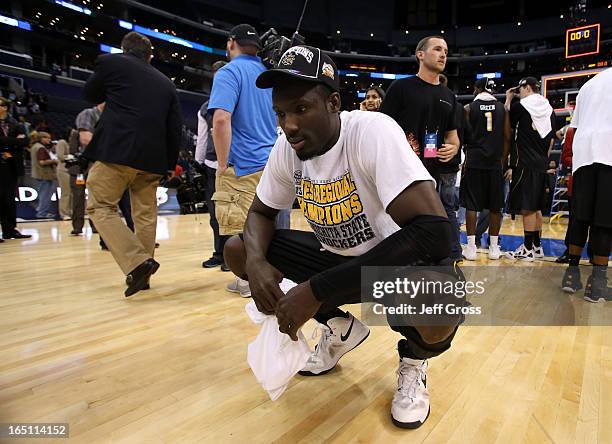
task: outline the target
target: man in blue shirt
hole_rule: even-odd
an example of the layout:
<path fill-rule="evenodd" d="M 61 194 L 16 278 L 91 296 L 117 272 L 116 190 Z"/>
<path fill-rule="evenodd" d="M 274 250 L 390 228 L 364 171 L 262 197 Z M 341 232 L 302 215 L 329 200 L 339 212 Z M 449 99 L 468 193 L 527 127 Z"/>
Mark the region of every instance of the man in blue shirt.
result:
<path fill-rule="evenodd" d="M 261 40 L 254 28 L 246 23 L 234 27 L 230 32 L 226 48 L 230 62 L 216 73 L 207 112 L 213 115 L 213 137 L 218 163 L 216 179 L 216 191 L 213 198 L 221 235 L 234 235 L 242 233 L 247 214 L 255 195 L 255 191 L 263 170 L 276 139 L 276 120 L 272 107 L 271 90 L 263 90 L 256 87 L 255 82 L 257 77 L 266 70 L 256 52 L 261 48 Z M 244 297 L 250 297 L 248 282 L 238 279 L 228 286 L 228 290 L 239 293 Z"/>

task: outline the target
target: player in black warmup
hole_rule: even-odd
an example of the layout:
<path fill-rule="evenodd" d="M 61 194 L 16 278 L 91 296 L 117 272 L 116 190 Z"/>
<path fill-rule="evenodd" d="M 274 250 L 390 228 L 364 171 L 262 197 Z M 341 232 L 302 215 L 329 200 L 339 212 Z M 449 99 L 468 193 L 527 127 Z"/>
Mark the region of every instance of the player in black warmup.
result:
<path fill-rule="evenodd" d="M 520 81 L 518 86 L 507 90 L 505 106 L 509 113 L 511 126 L 515 131 L 516 151 L 511 158 L 511 185 L 508 205 L 511 212 L 523 214 L 524 242 L 513 254 L 513 258 L 530 262 L 545 257 L 541 246 L 542 212 L 546 202 L 545 195 L 547 180 L 548 159 L 554 142 L 555 126 L 555 116 L 549 101 L 539 93 L 539 85 L 535 77 L 526 77 Z M 512 102 L 517 94 L 519 100 Z"/>
<path fill-rule="evenodd" d="M 500 256 L 498 237 L 501 225 L 501 210 L 504 206 L 504 180 L 502 167 L 506 165 L 511 132 L 509 118 L 503 104 L 492 95 L 495 82 L 483 77 L 474 84 L 474 101 L 464 106 L 467 125 L 464 133 L 466 138 L 465 142 L 466 156 L 460 190 L 461 205 L 466 208 L 466 227 L 468 244 L 463 254 L 467 260 L 476 260 L 476 223 L 477 213 L 485 209 L 490 210 L 489 241 L 489 259 L 498 260 Z"/>

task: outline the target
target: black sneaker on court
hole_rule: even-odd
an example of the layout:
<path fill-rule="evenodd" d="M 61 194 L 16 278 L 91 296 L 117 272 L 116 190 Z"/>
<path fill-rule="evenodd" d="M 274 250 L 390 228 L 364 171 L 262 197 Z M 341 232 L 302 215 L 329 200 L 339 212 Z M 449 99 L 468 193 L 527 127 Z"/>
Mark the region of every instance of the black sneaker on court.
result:
<path fill-rule="evenodd" d="M 13 232 L 2 235 L 4 240 L 9 239 L 28 239 L 32 238 L 32 235 L 20 233 L 18 230 L 13 230 Z"/>
<path fill-rule="evenodd" d="M 575 266 L 569 266 L 565 271 L 562 281 L 561 285 L 563 292 L 574 294 L 578 290 L 582 289 L 581 277 L 579 268 Z"/>
<path fill-rule="evenodd" d="M 612 289 L 607 286 L 607 278 L 595 278 L 591 275 L 588 279 L 585 289 L 584 296 L 584 300 L 594 303 L 604 302 L 608 301 L 612 301 Z"/>
<path fill-rule="evenodd" d="M 214 256 L 212 256 L 207 260 L 202 262 L 202 267 L 205 268 L 214 268 L 223 264 L 223 261 L 218 258 Z"/>
<path fill-rule="evenodd" d="M 321 336 L 315 350 L 311 355 L 303 369 L 298 373 L 305 376 L 316 376 L 326 374 L 334 368 L 342 356 L 355 348 L 363 342 L 369 335 L 370 331 L 368 327 L 353 316 L 352 314 L 348 313 L 348 317 L 336 317 L 327 321 L 327 325 L 319 324 L 318 330 L 321 330 Z"/>

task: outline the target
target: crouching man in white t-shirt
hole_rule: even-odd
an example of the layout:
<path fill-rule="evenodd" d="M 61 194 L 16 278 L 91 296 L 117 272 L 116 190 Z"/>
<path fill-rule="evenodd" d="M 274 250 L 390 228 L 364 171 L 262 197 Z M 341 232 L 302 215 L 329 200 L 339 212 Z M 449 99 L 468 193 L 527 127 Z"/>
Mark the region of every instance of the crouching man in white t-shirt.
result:
<path fill-rule="evenodd" d="M 281 331 L 297 340 L 296 332 L 311 317 L 323 325 L 324 332 L 313 354 L 300 374 L 316 376 L 329 372 L 342 356 L 362 343 L 369 334 L 369 328 L 338 306 L 360 302 L 360 271 L 362 266 L 398 266 L 422 262 L 435 264 L 448 257 L 451 249 L 451 227 L 430 175 L 409 145 L 401 128 L 389 117 L 379 113 L 357 111 L 340 113 L 338 72 L 332 60 L 316 48 L 300 45 L 287 50 L 276 68 L 263 73 L 256 81 L 259 88 L 273 88 L 273 105 L 284 134 L 276 142 L 257 188 L 257 194 L 250 209 L 242 237 L 235 236 L 227 242 L 224 253 L 227 263 L 236 275 L 249 281 L 253 298 L 260 312 L 277 315 Z M 423 424 L 429 414 L 429 397 L 426 385 L 427 360 L 449 349 L 457 328 L 457 324 L 449 326 L 410 327 L 391 326 L 405 337 L 399 341 L 398 388 L 393 399 L 391 412 L 394 425 L 405 428 L 416 428 Z M 296 196 L 313 232 L 275 229 L 274 220 L 279 210 L 290 207 Z M 284 295 L 278 284 L 284 276 L 300 284 Z"/>

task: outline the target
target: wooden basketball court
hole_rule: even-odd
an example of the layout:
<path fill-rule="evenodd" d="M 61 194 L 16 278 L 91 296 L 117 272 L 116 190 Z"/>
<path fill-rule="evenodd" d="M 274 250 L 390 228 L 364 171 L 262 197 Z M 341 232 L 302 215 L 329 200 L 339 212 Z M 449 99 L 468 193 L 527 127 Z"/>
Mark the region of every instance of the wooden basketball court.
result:
<path fill-rule="evenodd" d="M 612 443 L 612 327 L 462 327 L 449 352 L 431 360 L 427 379 L 431 398 L 431 416 L 419 430 L 405 431 L 395 428 L 390 421 L 390 404 L 396 385 L 398 335 L 385 327 L 374 327 L 368 340 L 341 360 L 335 371 L 317 378 L 296 376 L 280 399 L 273 403 L 255 379 L 246 361 L 246 346 L 259 332 L 243 311 L 248 301 L 224 290 L 232 274 L 201 268 L 201 261 L 210 256 L 212 237 L 207 215 L 159 217 L 157 260 L 163 265 L 152 280 L 152 289 L 124 299 L 124 277 L 108 252 L 100 251 L 96 236 L 70 237 L 70 222 L 47 222 L 20 225 L 24 232 L 36 235 L 30 241 L 8 241 L 0 245 L 2 280 L 0 292 L 0 422 L 67 422 L 70 426 L 70 442 L 183 443 L 351 442 L 504 443 Z M 544 237 L 562 238 L 566 227 L 545 224 Z M 521 232 L 520 220 L 505 225 L 504 232 Z M 305 230 L 305 221 L 294 211 L 293 224 Z M 315 325 L 312 321 L 303 328 L 308 338 Z M 612 310 L 609 304 L 599 304 L 600 310 Z M 534 263 L 533 267 L 552 266 L 548 263 Z M 358 315 L 358 306 L 349 309 Z"/>

